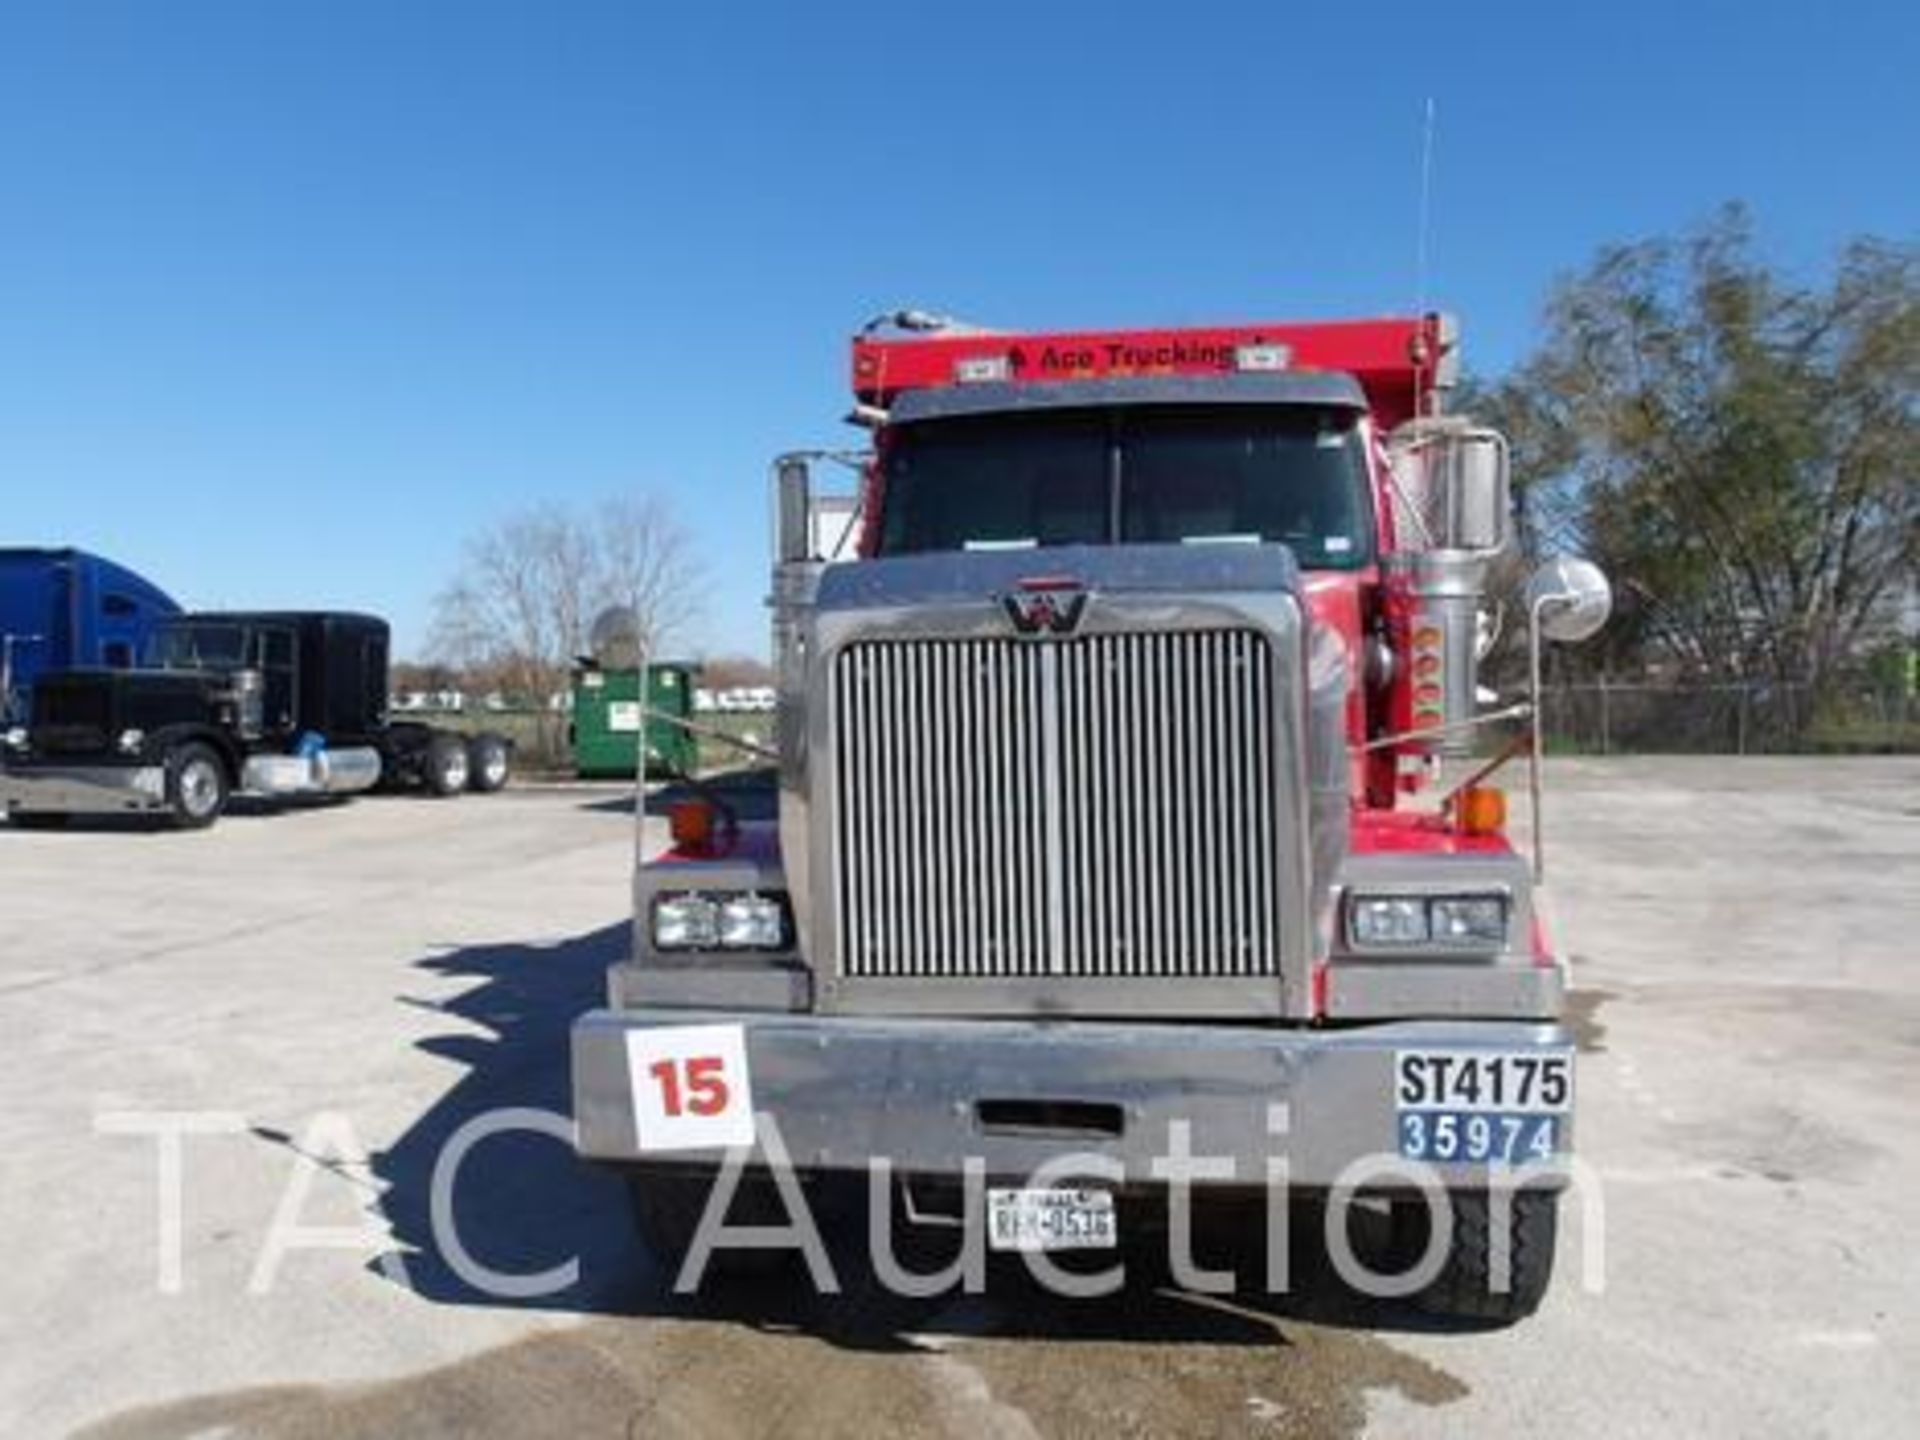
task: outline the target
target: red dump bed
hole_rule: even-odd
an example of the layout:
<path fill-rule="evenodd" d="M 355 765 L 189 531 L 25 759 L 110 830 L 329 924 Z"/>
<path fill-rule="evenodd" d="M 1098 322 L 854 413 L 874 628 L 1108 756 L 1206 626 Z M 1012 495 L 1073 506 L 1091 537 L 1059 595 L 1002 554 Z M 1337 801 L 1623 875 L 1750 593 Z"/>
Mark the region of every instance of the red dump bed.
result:
<path fill-rule="evenodd" d="M 1191 375 L 1277 368 L 1346 372 L 1356 377 L 1367 393 L 1377 422 L 1385 429 L 1433 409 L 1433 395 L 1450 387 L 1457 368 L 1453 325 L 1446 316 L 1409 317 L 1313 323 L 1281 322 L 1208 327 L 1043 333 L 952 332 L 906 337 L 856 337 L 852 345 L 852 387 L 860 402 L 885 408 L 900 391 L 965 383 L 970 379 L 1040 382 L 1136 375 Z"/>

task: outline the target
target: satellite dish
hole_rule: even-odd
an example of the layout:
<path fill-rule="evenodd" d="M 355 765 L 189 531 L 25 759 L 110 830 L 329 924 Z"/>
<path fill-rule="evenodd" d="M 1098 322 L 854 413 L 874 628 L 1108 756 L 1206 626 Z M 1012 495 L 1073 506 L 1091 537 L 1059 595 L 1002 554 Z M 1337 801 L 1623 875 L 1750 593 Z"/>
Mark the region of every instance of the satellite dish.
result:
<path fill-rule="evenodd" d="M 592 624 L 589 637 L 589 646 L 592 657 L 604 667 L 620 669 L 637 668 L 640 662 L 641 626 L 636 612 L 630 606 L 616 605 L 602 610 Z"/>
<path fill-rule="evenodd" d="M 1588 560 L 1571 557 L 1556 557 L 1543 563 L 1530 577 L 1525 593 L 1529 615 L 1537 615 L 1541 635 L 1557 643 L 1579 643 L 1598 632 L 1610 616 L 1612 604 L 1612 588 L 1601 568 Z"/>

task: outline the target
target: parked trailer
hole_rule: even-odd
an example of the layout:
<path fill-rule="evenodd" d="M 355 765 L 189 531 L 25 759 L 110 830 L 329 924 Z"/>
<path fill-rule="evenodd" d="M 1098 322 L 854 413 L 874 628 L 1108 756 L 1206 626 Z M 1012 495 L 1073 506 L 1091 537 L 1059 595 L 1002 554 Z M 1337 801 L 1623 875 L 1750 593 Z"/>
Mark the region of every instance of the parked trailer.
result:
<path fill-rule="evenodd" d="M 29 724 L 5 732 L 0 807 L 17 826 L 51 826 L 83 813 L 164 815 L 182 829 L 214 824 L 234 794 L 273 797 L 343 795 L 374 789 L 414 789 L 438 796 L 499 790 L 510 778 L 511 742 L 493 733 L 465 735 L 387 717 L 389 630 L 384 620 L 350 612 L 183 613 L 156 626 L 141 666 L 128 670 L 85 668 L 43 674 L 36 686 Z"/>
<path fill-rule="evenodd" d="M 112 561 L 76 548 L 0 548 L 0 726 L 17 722 L 29 715 L 33 682 L 44 672 L 83 666 L 125 669 L 135 665 L 156 622 L 179 613 L 179 606 L 151 581 Z"/>

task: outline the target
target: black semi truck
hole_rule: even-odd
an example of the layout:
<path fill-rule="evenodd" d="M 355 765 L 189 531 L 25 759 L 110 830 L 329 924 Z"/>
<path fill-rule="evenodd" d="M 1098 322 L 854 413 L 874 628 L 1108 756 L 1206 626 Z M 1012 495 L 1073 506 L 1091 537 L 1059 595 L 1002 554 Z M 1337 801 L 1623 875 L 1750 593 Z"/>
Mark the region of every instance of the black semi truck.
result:
<path fill-rule="evenodd" d="M 0 735 L 0 808 L 16 826 L 54 826 L 75 814 L 155 814 L 182 828 L 204 828 L 219 819 L 232 795 L 309 796 L 411 788 L 438 796 L 499 790 L 509 778 L 512 745 L 498 734 L 467 735 L 387 718 L 389 627 L 378 617 L 342 612 L 192 612 L 165 620 L 155 629 L 140 667 L 71 669 L 42 674 L 34 687 L 29 723 Z"/>

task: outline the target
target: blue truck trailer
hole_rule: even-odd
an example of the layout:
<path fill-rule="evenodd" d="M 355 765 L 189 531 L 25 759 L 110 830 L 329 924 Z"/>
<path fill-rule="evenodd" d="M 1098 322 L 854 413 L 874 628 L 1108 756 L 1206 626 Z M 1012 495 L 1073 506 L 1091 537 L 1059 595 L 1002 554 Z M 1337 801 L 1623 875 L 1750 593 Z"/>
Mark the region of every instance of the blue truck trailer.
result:
<path fill-rule="evenodd" d="M 160 620 L 179 613 L 179 606 L 156 585 L 121 565 L 76 548 L 0 548 L 0 723 L 21 723 L 29 713 L 32 687 L 37 676 L 48 671 L 94 667 L 125 669 L 138 664 L 149 630 Z"/>

